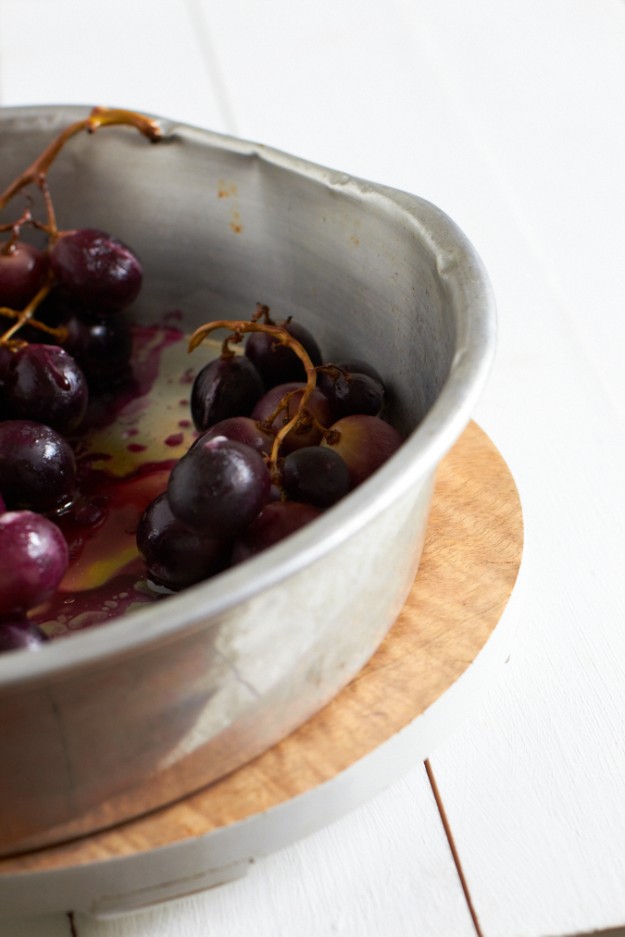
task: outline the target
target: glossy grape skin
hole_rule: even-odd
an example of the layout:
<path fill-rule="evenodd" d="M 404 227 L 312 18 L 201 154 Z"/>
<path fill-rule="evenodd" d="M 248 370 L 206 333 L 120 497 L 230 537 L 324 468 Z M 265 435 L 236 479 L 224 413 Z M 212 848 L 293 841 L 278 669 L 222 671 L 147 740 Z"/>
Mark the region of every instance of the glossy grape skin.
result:
<path fill-rule="evenodd" d="M 76 478 L 76 466 L 74 454 L 69 444 L 57 431 L 43 424 L 26 420 L 7 420 L 0 423 L 0 491 L 9 509 L 28 509 L 43 513 L 51 513 L 67 506 L 73 498 Z"/>
<path fill-rule="evenodd" d="M 132 334 L 128 319 L 119 314 L 111 314 L 105 317 L 90 316 L 83 318 L 78 314 L 66 316 L 62 323 L 67 332 L 67 336 L 62 346 L 73 356 L 83 370 L 89 387 L 96 388 L 120 383 L 129 376 L 132 350 Z"/>
<path fill-rule="evenodd" d="M 15 612 L 0 617 L 0 653 L 15 650 L 37 650 L 49 640 L 47 636 L 35 623 L 30 621 L 23 613 Z"/>
<path fill-rule="evenodd" d="M 50 251 L 50 266 L 64 297 L 94 313 L 103 314 L 124 310 L 135 300 L 141 288 L 143 276 L 142 266 L 133 251 L 116 238 L 100 230 L 84 228 L 63 232 Z"/>
<path fill-rule="evenodd" d="M 232 551 L 231 564 L 235 565 L 254 556 L 284 539 L 321 515 L 322 510 L 310 504 L 300 503 L 292 501 L 273 501 L 265 506 L 256 519 L 236 539 Z"/>
<path fill-rule="evenodd" d="M 137 546 L 145 561 L 150 580 L 175 592 L 204 580 L 224 569 L 229 560 L 230 546 L 221 540 L 205 537 L 188 529 L 172 513 L 166 493 L 162 493 L 150 504 L 141 517 L 137 530 Z"/>
<path fill-rule="evenodd" d="M 270 455 L 274 438 L 273 434 L 263 431 L 255 420 L 250 417 L 237 416 L 221 420 L 200 436 L 194 445 L 201 439 L 206 440 L 220 436 L 245 444 L 263 455 Z"/>
<path fill-rule="evenodd" d="M 321 445 L 330 447 L 341 455 L 348 468 L 352 488 L 360 484 L 382 465 L 402 444 L 402 437 L 391 425 L 378 417 L 358 414 L 347 416 L 339 420 L 330 427 L 330 435 L 324 439 Z"/>
<path fill-rule="evenodd" d="M 314 446 L 299 449 L 287 455 L 282 466 L 282 482 L 285 493 L 290 500 L 308 503 L 324 508 L 331 506 L 347 494 L 350 489 L 350 475 L 346 464 L 340 455 L 330 447 Z"/>
<path fill-rule="evenodd" d="M 256 367 L 266 388 L 294 381 L 299 382 L 306 380 L 305 369 L 301 360 L 293 350 L 277 342 L 279 341 L 267 332 L 254 332 L 249 335 L 245 347 L 245 355 Z M 293 338 L 303 346 L 315 366 L 321 364 L 322 359 L 320 350 L 316 340 L 309 330 L 293 319 L 279 323 Z"/>
<path fill-rule="evenodd" d="M 331 379 L 323 381 L 322 390 L 329 401 L 334 419 L 337 420 L 344 416 L 360 413 L 374 416 L 378 416 L 382 409 L 384 402 L 384 389 L 382 384 L 367 374 L 360 372 L 336 372 Z"/>
<path fill-rule="evenodd" d="M 269 497 L 271 482 L 269 472 L 261 455 L 249 446 L 220 437 L 198 441 L 174 467 L 169 480 L 167 494 L 172 511 L 181 523 L 204 536 L 228 539 L 234 536 L 257 516 Z"/>
<path fill-rule="evenodd" d="M 271 431 L 275 434 L 296 414 L 305 386 L 299 381 L 272 387 L 258 402 L 252 412 L 252 418 L 264 424 L 268 421 L 279 406 L 281 401 L 288 396 L 287 404 L 271 423 Z M 287 453 L 296 449 L 318 444 L 322 436 L 322 430 L 313 423 L 290 430 L 283 441 L 281 452 Z M 312 415 L 321 427 L 328 427 L 333 420 L 328 400 L 320 391 L 315 388 L 308 399 L 305 409 Z"/>
<path fill-rule="evenodd" d="M 248 416 L 264 392 L 263 382 L 255 366 L 246 357 L 233 355 L 215 359 L 207 363 L 198 373 L 193 384 L 190 404 L 192 417 L 195 427 L 202 432 L 216 423 L 231 417 Z"/>
<path fill-rule="evenodd" d="M 26 611 L 35 607 L 53 594 L 67 569 L 68 561 L 68 549 L 65 539 L 57 526 L 44 516 L 27 510 L 5 512 L 0 515 L 0 614 L 18 611 Z"/>
<path fill-rule="evenodd" d="M 45 282 L 48 270 L 48 261 L 46 253 L 26 242 L 18 241 L 13 244 L 0 248 L 0 306 L 6 306 L 14 310 L 22 311 L 34 297 Z"/>
<path fill-rule="evenodd" d="M 4 397 L 6 414 L 12 419 L 28 419 L 48 425 L 62 434 L 70 433 L 80 425 L 87 409 L 88 393 L 86 378 L 75 359 L 62 348 L 45 344 L 34 344 L 25 346 L 13 353 L 4 382 Z"/>

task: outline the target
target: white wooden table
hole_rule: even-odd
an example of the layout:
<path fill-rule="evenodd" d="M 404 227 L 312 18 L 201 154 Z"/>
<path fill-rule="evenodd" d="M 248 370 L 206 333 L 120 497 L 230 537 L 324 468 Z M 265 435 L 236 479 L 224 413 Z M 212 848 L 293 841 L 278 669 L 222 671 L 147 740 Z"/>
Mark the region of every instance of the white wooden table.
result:
<path fill-rule="evenodd" d="M 473 241 L 491 274 L 500 312 L 499 350 L 494 373 L 475 417 L 501 449 L 516 479 L 524 506 L 527 545 L 519 582 L 505 615 L 518 632 L 513 654 L 478 711 L 430 758 L 479 924 L 473 923 L 423 764 L 368 804 L 311 837 L 260 862 L 244 879 L 203 894 L 110 921 L 60 915 L 0 922 L 0 937 L 70 937 L 72 931 L 80 937 L 275 937 L 459 935 L 553 937 L 625 926 L 625 369 L 625 1 L 617 0 L 357 0 L 226 0 L 106 0 L 0 0 L 0 105 L 51 103 L 115 104 L 163 114 L 276 146 L 315 161 L 422 195 L 446 209 Z"/>

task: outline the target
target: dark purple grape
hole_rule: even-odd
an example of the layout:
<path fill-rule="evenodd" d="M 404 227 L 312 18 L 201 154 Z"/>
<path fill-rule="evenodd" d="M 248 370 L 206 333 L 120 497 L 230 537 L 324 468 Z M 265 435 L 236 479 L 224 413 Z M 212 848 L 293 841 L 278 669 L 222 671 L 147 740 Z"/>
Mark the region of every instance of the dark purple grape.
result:
<path fill-rule="evenodd" d="M 346 463 L 338 453 L 328 447 L 314 446 L 299 449 L 287 455 L 282 466 L 282 482 L 285 493 L 291 500 L 309 503 L 323 508 L 331 506 L 347 494 L 350 489 L 350 476 Z"/>
<path fill-rule="evenodd" d="M 359 373 L 367 375 L 383 385 L 385 384 L 379 372 L 370 362 L 360 359 L 351 359 L 344 361 L 338 362 L 336 366 L 343 371 L 350 373 Z"/>
<path fill-rule="evenodd" d="M 57 511 L 67 506 L 73 498 L 76 476 L 76 465 L 73 451 L 68 443 L 57 431 L 43 424 L 25 420 L 8 420 L 0 423 L 0 490 L 7 506 L 11 510 L 23 508 L 45 513 Z"/>
<path fill-rule="evenodd" d="M 65 298 L 89 310 L 103 314 L 124 309 L 135 300 L 141 288 L 143 273 L 139 260 L 131 250 L 119 240 L 103 231 L 92 229 L 77 229 L 62 233 L 50 251 L 50 265 Z"/>
<path fill-rule="evenodd" d="M 361 483 L 383 464 L 402 444 L 402 437 L 392 426 L 378 417 L 366 415 L 351 415 L 341 419 L 330 427 L 330 435 L 321 442 L 322 447 L 329 447 L 341 455 L 348 467 L 352 488 Z"/>
<path fill-rule="evenodd" d="M 0 421 L 7 418 L 5 402 L 5 386 L 6 378 L 13 354 L 9 348 L 5 345 L 0 345 Z"/>
<path fill-rule="evenodd" d="M 46 254 L 28 243 L 20 241 L 9 242 L 0 248 L 0 306 L 6 306 L 16 310 L 23 310 L 35 296 L 44 283 L 48 272 L 48 259 Z"/>
<path fill-rule="evenodd" d="M 68 547 L 60 530 L 53 522 L 39 514 L 27 510 L 6 512 L 0 515 L 0 615 L 15 611 L 26 611 L 35 607 L 53 594 L 66 571 L 68 563 Z"/>
<path fill-rule="evenodd" d="M 271 485 L 269 472 L 261 455 L 249 446 L 220 437 L 197 442 L 175 466 L 170 477 L 167 493 L 172 511 L 181 523 L 205 536 L 230 539 L 254 519 L 268 499 Z"/>
<path fill-rule="evenodd" d="M 264 455 L 270 455 L 274 438 L 273 434 L 263 431 L 251 417 L 238 416 L 221 420 L 200 436 L 193 445 L 196 445 L 199 440 L 205 440 L 221 436 L 247 445 Z"/>
<path fill-rule="evenodd" d="M 326 373 L 322 388 L 323 392 L 329 400 L 333 416 L 335 420 L 345 416 L 358 413 L 375 416 L 379 415 L 384 402 L 384 389 L 382 383 L 364 373 L 358 372 L 347 372 L 338 370 L 331 376 Z"/>
<path fill-rule="evenodd" d="M 92 317 L 84 318 L 79 314 L 67 316 L 62 323 L 67 331 L 67 336 L 62 346 L 74 357 L 83 371 L 90 387 L 97 389 L 101 386 L 109 387 L 122 382 L 130 376 L 130 363 L 132 351 L 132 333 L 128 319 L 118 314 L 111 314 L 105 317 Z"/>
<path fill-rule="evenodd" d="M 263 424 L 270 424 L 272 433 L 277 434 L 284 425 L 296 414 L 305 386 L 298 382 L 274 386 L 260 399 L 252 412 L 252 418 Z M 298 448 L 315 445 L 320 442 L 322 435 L 322 428 L 331 425 L 332 419 L 329 403 L 325 395 L 315 388 L 309 398 L 305 409 L 312 418 L 307 420 L 304 414 L 302 424 L 289 431 L 282 444 L 282 451 L 286 453 Z M 282 400 L 285 404 L 272 421 L 272 418 L 280 406 Z"/>
<path fill-rule="evenodd" d="M 310 504 L 299 503 L 292 501 L 275 501 L 266 505 L 256 519 L 239 535 L 234 544 L 231 559 L 233 565 L 252 557 L 282 540 L 322 514 L 322 510 Z"/>
<path fill-rule="evenodd" d="M 306 380 L 305 369 L 301 360 L 293 350 L 279 343 L 277 339 L 265 332 L 254 332 L 249 334 L 245 348 L 245 355 L 256 367 L 266 387 L 270 388 L 276 385 L 295 381 L 300 382 Z M 320 365 L 322 360 L 320 349 L 313 335 L 302 324 L 290 319 L 279 323 L 292 337 L 302 345 L 315 366 Z"/>
<path fill-rule="evenodd" d="M 141 517 L 137 531 L 137 546 L 146 563 L 149 579 L 173 591 L 179 590 L 204 580 L 225 568 L 229 560 L 230 546 L 221 540 L 205 537 L 188 529 L 172 513 L 166 494 L 162 493 L 150 504 Z"/>
<path fill-rule="evenodd" d="M 69 433 L 78 427 L 84 417 L 88 402 L 88 393 L 86 380 L 82 371 L 73 357 L 60 347 L 44 344 L 36 344 L 22 347 L 12 355 L 5 380 L 4 391 L 5 410 L 10 419 L 27 419 L 46 424 L 63 434 Z"/>
<path fill-rule="evenodd" d="M 190 408 L 193 420 L 197 430 L 206 430 L 218 422 L 231 417 L 248 416 L 264 391 L 263 383 L 255 366 L 246 357 L 233 355 L 215 359 L 204 366 L 196 376 L 192 389 Z"/>
<path fill-rule="evenodd" d="M 0 652 L 15 650 L 38 650 L 48 639 L 47 635 L 33 622 L 28 619 L 23 613 L 16 612 L 0 617 Z"/>

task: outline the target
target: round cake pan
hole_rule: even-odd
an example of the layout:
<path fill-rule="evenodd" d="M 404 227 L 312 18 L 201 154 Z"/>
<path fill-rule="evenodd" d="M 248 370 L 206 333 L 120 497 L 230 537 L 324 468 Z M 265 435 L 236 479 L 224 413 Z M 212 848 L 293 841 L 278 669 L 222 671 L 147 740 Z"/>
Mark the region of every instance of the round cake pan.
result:
<path fill-rule="evenodd" d="M 467 238 L 441 210 L 417 197 L 324 168 L 275 150 L 162 119 L 163 140 L 153 147 L 129 128 L 110 128 L 73 138 L 50 171 L 49 180 L 61 226 L 104 228 L 135 248 L 144 265 L 144 288 L 132 314 L 139 323 L 151 323 L 175 308 L 185 333 L 214 318 L 248 318 L 258 300 L 268 304 L 278 317 L 294 316 L 313 331 L 327 359 L 367 358 L 388 382 L 391 420 L 406 438 L 401 448 L 376 474 L 310 525 L 264 553 L 201 584 L 102 626 L 51 642 L 35 653 L 13 652 L 0 657 L 0 854 L 6 855 L 77 837 L 154 809 L 218 779 L 277 742 L 328 702 L 365 665 L 393 623 L 417 573 L 437 464 L 465 428 L 487 376 L 494 349 L 495 307 L 484 268 Z M 88 114 L 87 107 L 8 108 L 0 112 L 1 189 L 29 164 L 62 128 Z"/>

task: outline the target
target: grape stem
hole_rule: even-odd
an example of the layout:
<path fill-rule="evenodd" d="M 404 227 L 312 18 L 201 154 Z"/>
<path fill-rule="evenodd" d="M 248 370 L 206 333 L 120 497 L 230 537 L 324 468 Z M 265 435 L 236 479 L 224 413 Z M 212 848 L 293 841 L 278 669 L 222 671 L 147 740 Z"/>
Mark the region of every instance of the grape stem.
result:
<path fill-rule="evenodd" d="M 208 336 L 212 332 L 218 329 L 228 329 L 232 334 L 228 340 L 236 343 L 241 341 L 244 333 L 263 332 L 273 336 L 279 344 L 289 347 L 301 360 L 306 372 L 306 385 L 302 393 L 296 414 L 277 432 L 273 443 L 269 461 L 269 466 L 274 482 L 278 474 L 277 467 L 281 444 L 288 433 L 300 422 L 307 403 L 316 386 L 317 370 L 303 346 L 283 327 L 258 321 L 230 320 L 216 320 L 199 327 L 189 338 L 189 352 L 195 350 Z"/>
<path fill-rule="evenodd" d="M 62 328 L 53 328 L 34 318 L 34 314 L 37 308 L 50 291 L 52 284 L 48 281 L 38 292 L 23 310 L 19 312 L 8 307 L 0 307 L 0 314 L 17 320 L 0 336 L 0 345 L 10 345 L 13 341 L 13 336 L 27 323 L 40 330 L 62 341 L 66 336 L 66 330 Z"/>
<path fill-rule="evenodd" d="M 103 107 L 94 107 L 89 116 L 68 126 L 48 145 L 35 161 L 20 174 L 5 190 L 0 197 L 0 211 L 22 189 L 31 184 L 37 184 L 46 194 L 45 183 L 46 174 L 53 162 L 67 141 L 83 130 L 92 133 L 105 126 L 120 125 L 133 126 L 154 143 L 163 136 L 159 123 L 144 115 L 127 110 Z"/>

